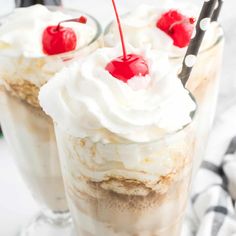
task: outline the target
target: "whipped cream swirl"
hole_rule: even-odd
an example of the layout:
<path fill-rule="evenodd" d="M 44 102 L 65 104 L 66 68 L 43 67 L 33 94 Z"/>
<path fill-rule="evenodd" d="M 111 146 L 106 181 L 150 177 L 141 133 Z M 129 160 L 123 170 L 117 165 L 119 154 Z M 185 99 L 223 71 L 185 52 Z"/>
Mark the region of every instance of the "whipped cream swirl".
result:
<path fill-rule="evenodd" d="M 168 54 L 160 52 L 154 52 L 147 50 L 141 50 L 129 47 L 127 52 L 142 55 L 146 60 L 149 66 L 149 75 L 142 77 L 136 76 L 125 83 L 113 77 L 105 68 L 108 63 L 113 59 L 121 55 L 121 47 L 114 48 L 105 48 L 99 49 L 84 59 L 77 61 L 65 68 L 46 84 L 42 88 L 40 92 L 39 98 L 41 105 L 46 113 L 52 117 L 55 122 L 64 130 L 75 137 L 84 138 L 89 138 L 94 141 L 101 141 L 106 143 L 127 142 L 144 142 L 154 140 L 159 138 L 164 134 L 172 132 L 180 129 L 191 121 L 190 113 L 195 109 L 195 104 L 190 97 L 188 92 L 183 86 L 181 82 L 176 76 L 177 72 L 169 67 Z"/>
<path fill-rule="evenodd" d="M 18 8 L 13 11 L 8 17 L 1 19 L 0 34 L 0 51 L 2 55 L 11 56 L 16 57 L 21 55 L 25 57 L 40 57 L 45 56 L 42 49 L 42 35 L 45 28 L 52 25 L 57 25 L 61 21 L 70 19 L 76 17 L 71 15 L 65 14 L 59 11 L 50 11 L 45 7 L 41 5 L 35 5 L 30 7 L 24 8 Z M 68 22 L 64 24 L 64 25 L 73 29 L 76 34 L 77 38 L 77 44 L 76 49 L 80 48 L 88 44 L 92 40 L 96 33 L 94 28 L 88 24 L 82 24 L 74 22 Z M 80 15 L 76 16 L 79 17 Z"/>

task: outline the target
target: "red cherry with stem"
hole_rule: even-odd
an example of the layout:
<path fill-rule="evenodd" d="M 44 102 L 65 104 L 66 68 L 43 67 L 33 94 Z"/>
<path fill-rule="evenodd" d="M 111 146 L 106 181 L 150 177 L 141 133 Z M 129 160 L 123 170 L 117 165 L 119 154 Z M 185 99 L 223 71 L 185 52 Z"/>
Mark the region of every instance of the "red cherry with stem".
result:
<path fill-rule="evenodd" d="M 66 27 L 61 26 L 62 23 L 69 22 L 76 22 L 84 24 L 87 22 L 87 18 L 83 16 L 81 16 L 81 17 L 73 19 L 67 20 L 62 21 L 57 24 L 59 25 L 53 26 L 48 26 L 43 32 L 42 40 L 43 50 L 45 54 L 49 55 L 53 55 L 67 52 L 72 51 L 76 48 L 77 40 L 76 34 L 72 28 Z"/>
<path fill-rule="evenodd" d="M 57 26 L 49 26 L 44 30 L 43 35 L 43 41 L 42 39 L 44 53 L 48 55 L 53 55 L 71 51 L 73 51 L 76 47 L 77 40 L 75 32 L 70 28 L 66 27 L 61 27 L 57 28 Z"/>
<path fill-rule="evenodd" d="M 113 60 L 108 64 L 107 64 L 106 68 L 112 76 L 124 82 L 128 82 L 127 81 L 135 76 L 146 76 L 149 72 L 148 66 L 146 62 L 141 56 L 134 54 L 128 54 L 124 60 L 124 56 L 121 56 Z"/>
<path fill-rule="evenodd" d="M 167 34 L 173 39 L 174 45 L 181 48 L 185 47 L 189 45 L 194 28 L 195 18 L 191 17 L 190 18 L 182 14 L 176 10 L 169 10 L 168 12 L 164 13 L 158 21 L 157 20 L 156 26 Z"/>
<path fill-rule="evenodd" d="M 149 69 L 147 64 L 143 57 L 135 54 L 128 54 L 127 56 L 123 33 L 121 26 L 120 20 L 116 6 L 115 2 L 116 1 L 112 0 L 112 2 L 114 9 L 119 30 L 122 46 L 123 56 L 118 57 L 114 59 L 106 65 L 105 69 L 114 77 L 124 82 L 128 82 L 127 81 L 135 76 L 144 76 L 148 74 L 149 74 Z"/>

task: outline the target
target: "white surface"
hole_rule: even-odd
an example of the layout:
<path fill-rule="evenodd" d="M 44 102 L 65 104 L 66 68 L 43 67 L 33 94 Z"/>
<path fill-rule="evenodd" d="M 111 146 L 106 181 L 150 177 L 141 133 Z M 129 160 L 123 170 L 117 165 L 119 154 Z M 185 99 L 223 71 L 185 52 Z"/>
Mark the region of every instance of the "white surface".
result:
<path fill-rule="evenodd" d="M 25 225 L 28 221 L 37 211 L 37 206 L 23 182 L 13 162 L 13 160 L 8 148 L 4 140 L 0 138 L 0 184 L 1 188 L 0 197 L 0 236 L 15 236 L 19 230 L 21 226 Z M 236 23 L 236 16 L 234 10 L 236 7 L 236 1 L 232 0 L 227 0 L 225 3 L 224 12 L 222 20 L 226 35 L 226 45 L 224 59 L 220 96 L 217 115 L 217 123 L 221 122 L 221 116 L 225 110 L 229 109 L 234 104 L 236 104 L 236 81 L 235 74 L 236 62 L 235 58 L 236 52 L 236 31 L 235 27 Z M 77 7 L 88 12 L 98 18 L 104 25 L 112 19 L 113 15 L 110 0 L 99 0 L 99 6 L 102 6 L 101 9 L 94 5 L 95 0 L 78 1 L 80 0 L 65 0 L 64 2 L 66 6 Z M 119 9 L 122 11 L 140 3 L 154 2 L 154 0 L 119 0 Z M 11 0 L 0 0 L 0 14 L 5 14 L 13 5 Z M 235 130 L 235 136 L 236 134 L 236 124 L 231 128 Z M 197 0 L 198 4 L 201 1 Z M 106 11 L 110 14 L 105 14 Z M 235 115 L 235 122 L 236 120 L 236 113 Z M 217 146 L 215 148 L 217 152 Z"/>
<path fill-rule="evenodd" d="M 1 188 L 0 197 L 0 236 L 11 236 L 15 235 L 20 229 L 23 225 L 27 224 L 29 219 L 37 212 L 37 206 L 30 194 L 27 188 L 23 182 L 15 166 L 12 158 L 8 148 L 4 140 L 2 138 L 0 141 L 0 184 Z"/>

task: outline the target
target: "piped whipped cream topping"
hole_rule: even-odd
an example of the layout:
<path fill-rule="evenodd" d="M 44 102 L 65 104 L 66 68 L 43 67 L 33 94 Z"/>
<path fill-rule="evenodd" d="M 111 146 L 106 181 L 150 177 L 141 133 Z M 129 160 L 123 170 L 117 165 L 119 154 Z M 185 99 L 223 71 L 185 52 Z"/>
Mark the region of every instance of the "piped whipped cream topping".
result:
<path fill-rule="evenodd" d="M 66 14 L 59 11 L 52 11 L 48 10 L 45 6 L 39 5 L 35 5 L 30 7 L 24 8 L 18 8 L 13 11 L 9 16 L 1 20 L 0 33 L 0 53 L 8 56 L 19 57 L 17 56 L 32 57 L 41 57 L 45 56 L 42 49 L 42 36 L 43 32 L 47 27 L 53 25 L 57 25 L 61 21 L 70 19 L 75 17 L 74 15 Z M 96 31 L 91 25 L 87 24 L 82 24 L 74 22 L 68 22 L 63 24 L 63 26 L 72 28 L 76 34 L 77 38 L 77 44 L 76 49 L 80 48 L 88 44 L 92 40 L 96 33 Z"/>
<path fill-rule="evenodd" d="M 195 6 L 193 4 L 180 2 L 167 1 L 160 6 L 162 7 L 156 7 L 149 5 L 142 4 L 135 9 L 130 12 L 122 17 L 121 22 L 125 37 L 125 41 L 138 48 L 150 48 L 154 50 L 164 50 L 169 52 L 170 56 L 177 57 L 185 56 L 184 55 L 186 51 L 187 47 L 181 48 L 173 45 L 173 41 L 171 37 L 157 27 L 156 24 L 163 14 L 171 9 L 176 9 L 181 13 L 189 17 L 193 17 L 197 18 L 199 14 L 199 9 Z M 117 25 L 114 21 L 109 27 L 104 37 L 104 41 L 106 46 L 112 47 L 119 43 L 119 34 Z M 204 38 L 202 46 L 202 50 L 207 48 L 211 46 L 216 40 L 218 31 L 218 23 L 212 23 L 209 28 Z"/>
<path fill-rule="evenodd" d="M 46 113 L 52 117 L 55 123 L 68 133 L 75 137 L 84 138 L 88 138 L 94 141 L 100 141 L 105 143 L 142 142 L 146 142 L 158 139 L 167 133 L 171 133 L 180 129 L 191 121 L 190 113 L 195 109 L 195 104 L 177 76 L 176 70 L 170 70 L 170 65 L 167 53 L 157 52 L 154 53 L 149 50 L 140 50 L 129 46 L 128 53 L 132 53 L 143 56 L 149 65 L 149 74 L 145 78 L 137 76 L 125 83 L 113 77 L 105 68 L 108 63 L 113 59 L 121 55 L 121 47 L 117 46 L 116 48 L 103 48 L 98 50 L 82 60 L 77 61 L 65 68 L 46 84 L 42 87 L 39 97 L 40 103 Z"/>

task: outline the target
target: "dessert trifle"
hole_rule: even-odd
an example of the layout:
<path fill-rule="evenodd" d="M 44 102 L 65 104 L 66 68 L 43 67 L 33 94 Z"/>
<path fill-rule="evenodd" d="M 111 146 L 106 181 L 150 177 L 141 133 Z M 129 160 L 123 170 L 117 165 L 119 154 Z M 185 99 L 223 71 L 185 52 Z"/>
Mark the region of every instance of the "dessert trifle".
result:
<path fill-rule="evenodd" d="M 53 222 L 63 223 L 63 218 L 68 219 L 68 206 L 65 198 L 64 187 L 60 167 L 56 142 L 52 119 L 46 115 L 41 108 L 38 101 L 38 95 L 40 87 L 46 83 L 56 73 L 63 67 L 67 65 L 76 58 L 83 57 L 99 47 L 99 36 L 101 32 L 99 24 L 95 19 L 84 13 L 78 11 L 52 7 L 49 9 L 41 5 L 36 5 L 31 7 L 15 9 L 11 14 L 1 19 L 0 35 L 0 119 L 4 134 L 14 154 L 15 160 L 24 179 L 31 191 L 35 199 L 46 209 L 43 214 Z M 27 235 L 40 235 L 33 232 L 40 230 L 31 228 Z M 41 235 L 49 235 L 44 230 Z"/>
<path fill-rule="evenodd" d="M 196 105 L 188 91 L 184 88 L 168 58 L 168 54 L 129 46 L 127 52 L 120 26 L 122 46 L 111 48 L 101 48 L 81 60 L 76 61 L 56 75 L 45 85 L 41 88 L 39 96 L 40 103 L 46 113 L 51 116 L 54 122 L 66 192 L 69 205 L 77 234 L 81 236 L 125 236 L 138 235 L 179 236 L 183 217 L 186 205 L 191 177 L 192 160 L 195 143 L 195 129 L 193 118 L 195 113 Z"/>
<path fill-rule="evenodd" d="M 136 47 L 143 48 L 150 48 L 157 51 L 164 51 L 168 52 L 171 63 L 175 66 L 179 66 L 179 72 L 180 72 L 184 56 L 192 36 L 195 32 L 194 28 L 196 20 L 199 14 L 199 8 L 187 1 L 184 2 L 166 1 L 159 4 L 157 0 L 157 6 L 145 5 L 140 6 L 123 16 L 121 20 L 123 26 L 125 37 L 125 41 Z M 196 170 L 204 154 L 205 146 L 207 142 L 207 138 L 212 125 L 214 116 L 217 99 L 223 48 L 224 43 L 223 36 L 223 32 L 221 26 L 216 22 L 211 22 L 207 31 L 203 42 L 195 65 L 190 78 L 188 81 L 187 86 L 196 99 L 199 107 L 197 117 L 199 126 L 198 131 L 200 137 L 197 145 L 196 162 Z M 115 22 L 107 27 L 104 37 L 105 45 L 111 47 L 119 43 L 117 26 Z M 190 67 L 194 61 L 189 58 Z M 207 21 L 206 24 L 202 27 L 207 27 Z"/>

